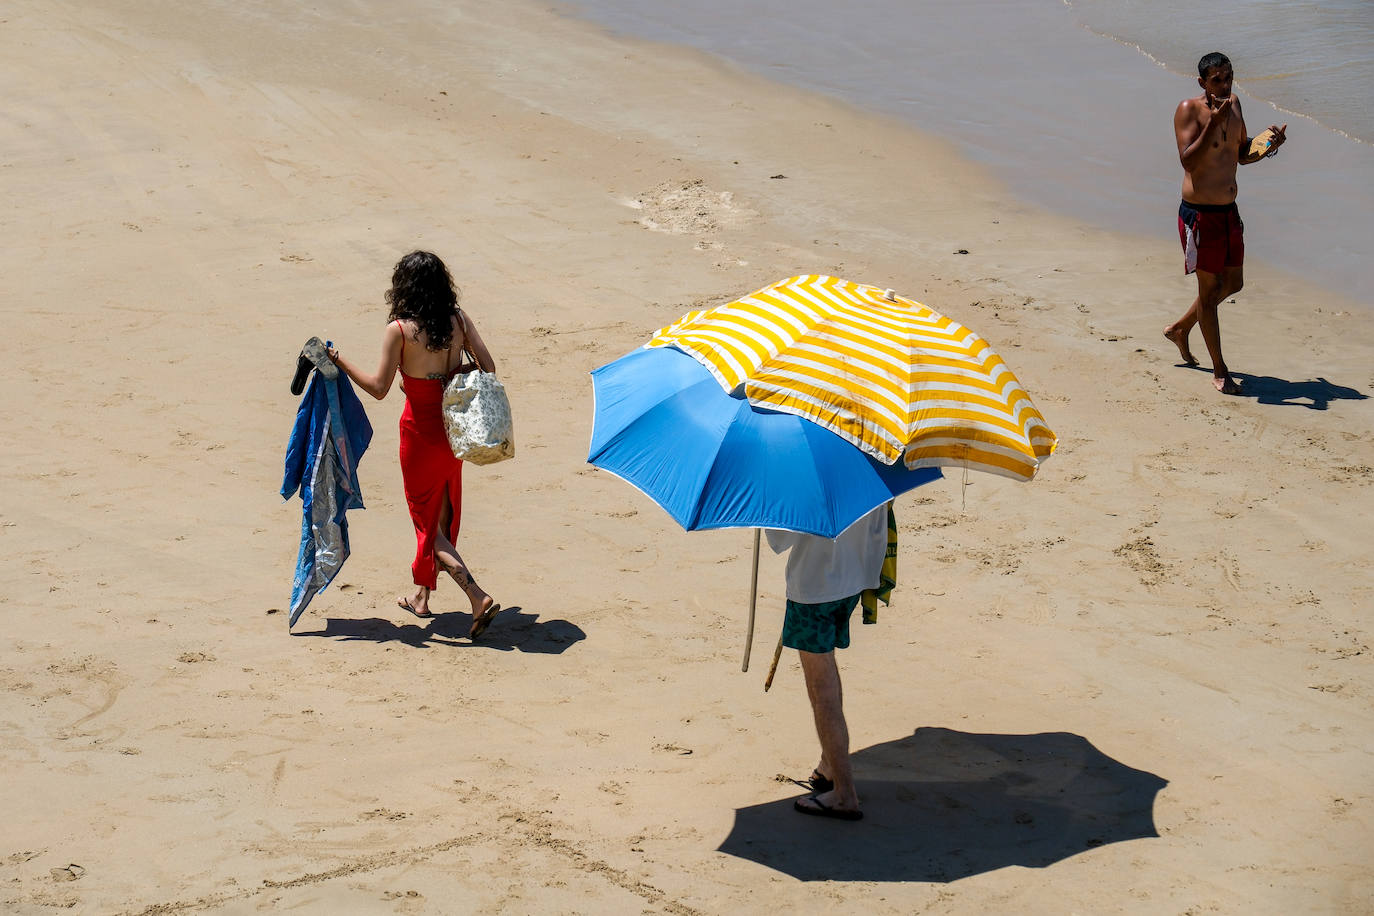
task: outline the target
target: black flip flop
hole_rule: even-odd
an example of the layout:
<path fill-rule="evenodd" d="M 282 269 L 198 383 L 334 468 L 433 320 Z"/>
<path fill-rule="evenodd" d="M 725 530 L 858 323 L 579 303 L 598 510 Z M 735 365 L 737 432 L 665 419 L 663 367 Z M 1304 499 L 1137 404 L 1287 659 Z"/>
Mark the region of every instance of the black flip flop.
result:
<path fill-rule="evenodd" d="M 800 813 L 808 815 L 847 821 L 857 821 L 863 819 L 863 812 L 859 810 L 847 810 L 828 806 L 821 802 L 816 794 L 813 794 L 794 800 L 794 810 Z M 814 807 L 803 805 L 804 800 L 814 803 Z"/>
<path fill-rule="evenodd" d="M 811 776 L 802 784 L 812 789 L 813 794 L 819 794 L 831 791 L 834 787 L 834 782 L 830 779 L 822 774 L 817 770 L 813 769 Z"/>
<path fill-rule="evenodd" d="M 311 369 L 316 369 L 326 380 L 336 380 L 338 376 L 338 368 L 328 356 L 326 345 L 317 337 L 311 337 L 302 348 L 298 357 L 297 365 L 290 389 L 293 396 L 299 396 L 304 390 L 306 379 Z"/>
<path fill-rule="evenodd" d="M 430 619 L 434 617 L 433 613 L 420 614 L 408 600 L 403 598 L 397 601 L 397 606 L 411 613 L 411 614 L 420 619 Z"/>
<path fill-rule="evenodd" d="M 473 621 L 470 631 L 470 639 L 475 641 L 478 638 L 487 630 L 497 613 L 502 609 L 500 603 L 495 603 Z"/>

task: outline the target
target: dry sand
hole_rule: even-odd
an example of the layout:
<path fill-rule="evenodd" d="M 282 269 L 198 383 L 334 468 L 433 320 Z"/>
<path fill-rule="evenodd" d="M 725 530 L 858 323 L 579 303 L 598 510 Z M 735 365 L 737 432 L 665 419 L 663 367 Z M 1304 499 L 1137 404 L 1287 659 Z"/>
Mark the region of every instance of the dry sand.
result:
<path fill-rule="evenodd" d="M 1374 538 L 1374 367 L 1369 303 L 1349 303 L 1264 266 L 1265 229 L 1253 226 L 1247 290 L 1222 315 L 1228 358 L 1256 394 L 1225 399 L 1159 335 L 1192 295 L 1173 245 L 1100 233 L 1021 205 L 942 142 L 683 52 L 612 39 L 535 3 L 357 2 L 322 11 L 287 2 L 174 4 L 158 0 L 11 0 L 0 12 L 2 342 L 0 596 L 7 634 L 0 652 L 0 908 L 6 912 L 757 913 L 1362 913 L 1374 910 L 1369 542 Z M 1004 354 L 1062 439 L 1059 451 L 1031 485 L 955 474 L 898 501 L 902 538 L 896 602 L 841 658 L 868 820 L 857 825 L 799 819 L 788 807 L 818 755 L 794 653 L 769 694 L 760 689 L 782 604 L 780 563 L 764 561 L 754 669 L 739 672 L 749 573 L 747 532 L 684 533 L 632 488 L 584 464 L 592 408 L 588 374 L 684 311 L 810 271 L 894 287 L 976 328 Z M 301 341 L 324 334 L 366 364 L 376 357 L 390 265 L 417 246 L 445 257 L 498 360 L 517 413 L 518 460 L 468 473 L 461 550 L 507 611 L 475 646 L 455 588 L 441 589 L 428 625 L 397 610 L 413 545 L 395 457 L 399 392 L 368 406 L 377 433 L 360 469 L 368 510 L 351 514 L 353 557 L 289 635 L 284 615 L 297 544 L 300 503 L 276 496 L 295 401 L 286 389 Z"/>

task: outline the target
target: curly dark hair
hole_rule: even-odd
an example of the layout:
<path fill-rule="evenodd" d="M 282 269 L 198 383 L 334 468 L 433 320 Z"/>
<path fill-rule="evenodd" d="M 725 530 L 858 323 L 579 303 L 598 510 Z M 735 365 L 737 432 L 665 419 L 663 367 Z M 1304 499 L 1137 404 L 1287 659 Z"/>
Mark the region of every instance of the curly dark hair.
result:
<path fill-rule="evenodd" d="M 459 294 L 445 265 L 437 255 L 424 251 L 415 251 L 401 258 L 395 266 L 390 289 L 385 293 L 385 300 L 390 306 L 388 322 L 398 319 L 412 319 L 425 334 L 427 349 L 434 351 L 446 350 L 450 345 L 453 332 L 453 316 L 457 313 Z"/>

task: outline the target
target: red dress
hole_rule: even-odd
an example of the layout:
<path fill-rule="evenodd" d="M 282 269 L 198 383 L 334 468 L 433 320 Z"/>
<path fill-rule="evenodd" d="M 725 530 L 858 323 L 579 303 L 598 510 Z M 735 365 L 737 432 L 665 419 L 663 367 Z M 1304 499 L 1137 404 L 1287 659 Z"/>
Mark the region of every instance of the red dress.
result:
<path fill-rule="evenodd" d="M 447 379 L 412 377 L 401 371 L 402 387 L 406 400 L 399 424 L 399 457 L 406 499 L 417 535 L 417 552 L 412 568 L 414 584 L 434 590 L 437 583 L 435 544 L 439 532 L 440 514 L 445 492 L 453 510 L 447 538 L 456 543 L 460 524 L 463 462 L 454 456 L 448 441 L 442 417 L 442 396 Z M 404 352 L 404 334 L 403 330 L 402 356 Z"/>

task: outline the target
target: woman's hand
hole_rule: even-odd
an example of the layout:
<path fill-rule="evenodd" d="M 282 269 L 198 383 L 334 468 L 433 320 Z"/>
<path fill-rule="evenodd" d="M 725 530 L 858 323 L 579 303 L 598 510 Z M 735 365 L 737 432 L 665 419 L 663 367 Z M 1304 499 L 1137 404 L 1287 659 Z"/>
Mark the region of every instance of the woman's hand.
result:
<path fill-rule="evenodd" d="M 375 374 L 367 374 L 351 363 L 343 361 L 340 351 L 337 347 L 326 347 L 326 355 L 356 385 L 378 400 L 384 399 L 394 380 L 400 360 L 402 345 L 402 333 L 399 326 L 395 321 L 387 325 L 383 335 L 382 352 L 378 368 Z"/>

